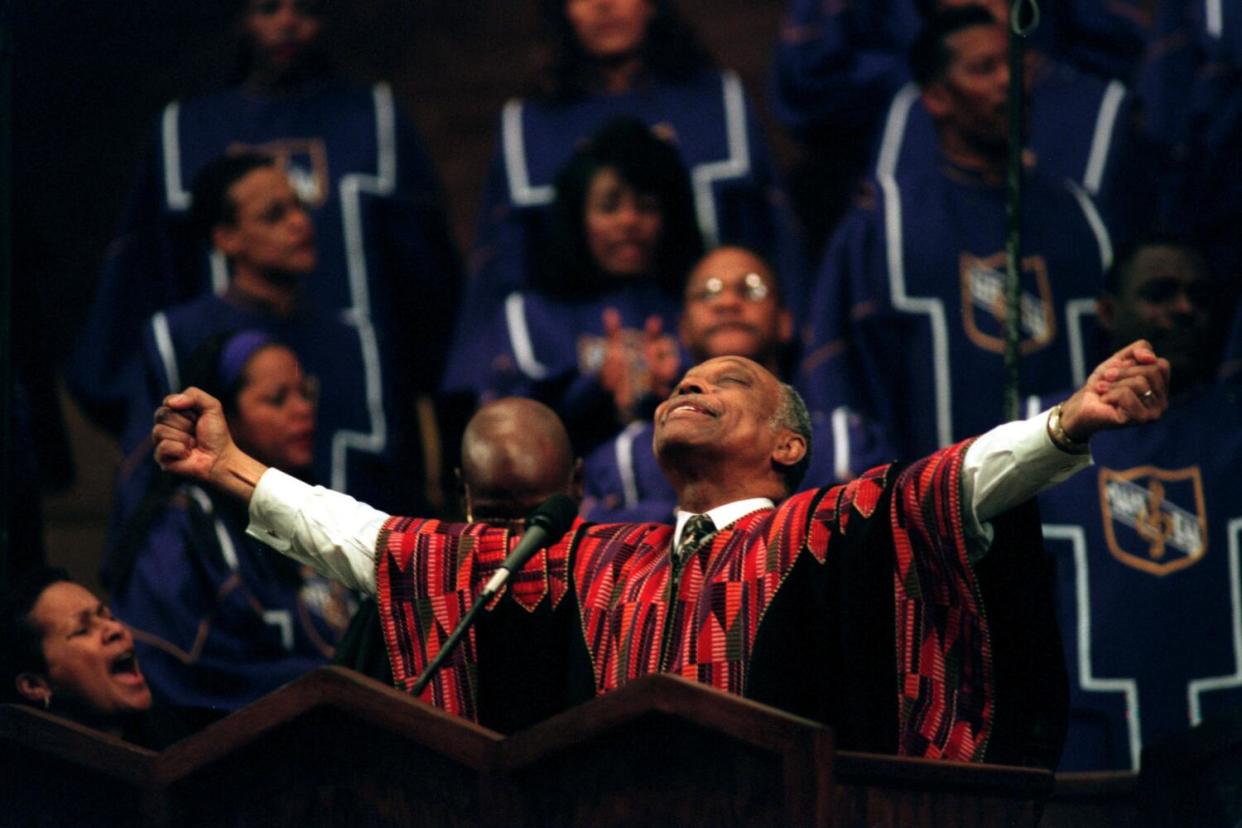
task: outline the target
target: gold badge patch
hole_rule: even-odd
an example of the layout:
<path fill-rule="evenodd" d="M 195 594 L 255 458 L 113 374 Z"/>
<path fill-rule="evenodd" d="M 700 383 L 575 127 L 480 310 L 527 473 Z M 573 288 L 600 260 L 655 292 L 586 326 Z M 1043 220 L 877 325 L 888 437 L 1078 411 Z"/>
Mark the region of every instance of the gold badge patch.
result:
<path fill-rule="evenodd" d="M 1126 565 L 1159 576 L 1164 576 L 1197 563 L 1206 554 L 1208 530 L 1201 472 L 1197 466 L 1174 470 L 1166 470 L 1151 466 L 1143 466 L 1121 472 L 1102 468 L 1098 480 L 1104 533 L 1111 554 Z"/>
<path fill-rule="evenodd" d="M 967 336 L 978 348 L 997 353 L 1004 353 L 1006 309 L 1005 286 L 1005 254 L 1001 252 L 983 259 L 963 252 L 959 260 L 962 301 L 962 315 Z M 1029 256 L 1022 260 L 1020 308 L 1021 322 L 1020 352 L 1025 355 L 1046 348 L 1056 337 L 1056 314 L 1044 256 Z"/>
<path fill-rule="evenodd" d="M 288 175 L 291 184 L 303 204 L 309 208 L 318 208 L 325 203 L 330 193 L 327 151 L 322 139 L 278 140 L 258 145 L 235 143 L 229 147 L 229 153 L 253 152 L 271 156 Z"/>

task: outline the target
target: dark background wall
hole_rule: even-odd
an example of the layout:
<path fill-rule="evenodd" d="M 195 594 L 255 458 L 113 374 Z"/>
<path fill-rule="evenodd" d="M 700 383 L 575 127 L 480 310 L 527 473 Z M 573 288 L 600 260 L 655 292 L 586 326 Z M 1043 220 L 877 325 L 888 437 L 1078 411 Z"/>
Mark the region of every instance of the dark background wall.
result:
<path fill-rule="evenodd" d="M 230 30 L 235 3 L 197 0 L 19 0 L 13 3 L 14 280 L 23 317 L 13 348 L 44 350 L 54 362 L 65 359 L 92 297 L 98 265 L 122 209 L 154 117 L 168 100 L 221 87 L 229 78 L 235 53 Z M 499 109 L 505 99 L 528 91 L 542 58 L 536 0 L 328 0 L 338 65 L 359 80 L 388 78 L 400 103 L 421 130 L 444 181 L 454 232 L 463 251 L 468 250 Z M 66 413 L 77 473 L 73 486 L 46 501 L 48 557 L 93 583 L 117 457 L 115 446 L 84 422 L 66 398 Z M 722 66 L 738 70 L 766 123 L 779 161 L 790 164 L 796 151 L 766 116 L 768 66 L 784 0 L 681 0 L 678 5 Z"/>

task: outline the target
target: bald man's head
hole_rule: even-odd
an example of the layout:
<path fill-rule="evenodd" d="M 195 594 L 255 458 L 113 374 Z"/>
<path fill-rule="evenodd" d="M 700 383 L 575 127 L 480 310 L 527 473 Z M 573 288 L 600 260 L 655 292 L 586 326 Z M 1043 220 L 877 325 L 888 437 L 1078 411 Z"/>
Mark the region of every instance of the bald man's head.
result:
<path fill-rule="evenodd" d="M 465 491 L 467 517 L 472 520 L 492 521 L 522 518 L 553 494 L 566 493 L 577 500 L 581 500 L 580 463 L 575 460 L 568 435 L 558 416 L 546 405 L 524 398 L 505 398 L 485 405 L 471 418 L 463 434 L 461 475 Z"/>

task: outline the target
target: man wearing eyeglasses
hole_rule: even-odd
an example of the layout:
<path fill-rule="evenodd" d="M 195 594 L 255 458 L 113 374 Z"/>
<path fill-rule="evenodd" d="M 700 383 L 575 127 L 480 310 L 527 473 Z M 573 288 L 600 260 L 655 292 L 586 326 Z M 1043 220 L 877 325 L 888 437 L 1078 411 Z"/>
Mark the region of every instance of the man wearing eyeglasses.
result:
<path fill-rule="evenodd" d="M 681 370 L 712 358 L 733 355 L 748 357 L 781 378 L 792 374 L 794 330 L 792 316 L 780 293 L 779 282 L 766 260 L 745 247 L 727 246 L 712 250 L 700 259 L 688 277 L 678 332 L 680 349 L 665 345 L 669 358 L 649 360 L 651 375 L 671 387 Z M 589 455 L 584 469 L 589 518 L 600 521 L 671 520 L 677 501 L 674 491 L 662 473 L 651 450 L 653 426 L 649 418 L 636 421 Z M 817 416 L 811 421 L 814 447 L 805 480 L 815 485 L 847 480 L 893 457 L 876 428 L 868 431 L 860 420 L 844 411 L 828 416 Z"/>

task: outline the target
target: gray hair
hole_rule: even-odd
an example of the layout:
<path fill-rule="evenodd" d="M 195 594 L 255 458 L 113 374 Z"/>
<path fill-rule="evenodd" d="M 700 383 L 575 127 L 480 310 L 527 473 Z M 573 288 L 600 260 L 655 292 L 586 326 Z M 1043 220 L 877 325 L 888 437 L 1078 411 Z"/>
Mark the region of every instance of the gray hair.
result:
<path fill-rule="evenodd" d="M 810 463 L 812 452 L 812 426 L 810 414 L 803 400 L 797 390 L 787 383 L 781 383 L 778 405 L 770 421 L 773 430 L 788 429 L 800 435 L 805 440 L 806 450 L 802 458 L 796 463 L 782 467 L 781 471 L 787 493 L 794 493 L 802 482 Z"/>

